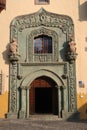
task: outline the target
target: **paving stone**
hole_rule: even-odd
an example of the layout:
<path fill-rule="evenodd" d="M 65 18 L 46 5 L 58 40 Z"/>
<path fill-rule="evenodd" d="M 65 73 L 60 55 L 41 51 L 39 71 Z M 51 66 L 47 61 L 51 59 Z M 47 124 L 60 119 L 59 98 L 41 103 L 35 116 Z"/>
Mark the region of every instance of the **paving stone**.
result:
<path fill-rule="evenodd" d="M 13 120 L 9 119 L 0 119 L 0 130 L 87 130 L 87 121 L 80 121 L 72 122 L 61 120 L 52 120 L 54 121 L 50 120 L 31 120 L 33 119 L 29 120 L 27 120 L 13 119 L 15 120 L 11 119 Z"/>

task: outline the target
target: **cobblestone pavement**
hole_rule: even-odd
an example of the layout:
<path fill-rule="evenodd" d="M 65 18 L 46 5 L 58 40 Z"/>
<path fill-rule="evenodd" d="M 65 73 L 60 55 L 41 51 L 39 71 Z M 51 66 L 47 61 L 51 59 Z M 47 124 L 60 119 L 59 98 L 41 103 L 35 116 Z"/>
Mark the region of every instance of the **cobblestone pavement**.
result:
<path fill-rule="evenodd" d="M 25 119 L 27 120 L 19 119 L 11 119 L 13 120 L 9 119 L 0 119 L 0 130 L 87 130 L 87 121 L 84 121 L 80 122 L 82 121 L 78 122 L 80 121 L 76 122 L 70 122 L 62 120 L 35 120 Z"/>

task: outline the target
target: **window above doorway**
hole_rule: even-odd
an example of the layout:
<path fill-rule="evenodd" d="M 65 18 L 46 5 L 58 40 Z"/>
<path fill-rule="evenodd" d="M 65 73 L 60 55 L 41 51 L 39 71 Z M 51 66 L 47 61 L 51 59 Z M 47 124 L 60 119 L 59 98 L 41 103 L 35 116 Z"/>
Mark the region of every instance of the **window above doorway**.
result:
<path fill-rule="evenodd" d="M 50 0 L 35 0 L 35 4 L 41 5 L 44 4 L 49 4 L 50 2 Z"/>
<path fill-rule="evenodd" d="M 52 38 L 48 36 L 44 35 L 40 35 L 40 36 L 34 38 L 34 53 L 39 54 L 53 53 L 52 52 Z"/>

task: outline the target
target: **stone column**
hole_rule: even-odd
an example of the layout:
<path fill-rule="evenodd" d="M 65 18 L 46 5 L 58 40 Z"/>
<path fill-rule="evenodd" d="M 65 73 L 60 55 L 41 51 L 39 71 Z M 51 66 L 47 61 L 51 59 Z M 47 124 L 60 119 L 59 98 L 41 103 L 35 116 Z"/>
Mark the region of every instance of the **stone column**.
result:
<path fill-rule="evenodd" d="M 27 107 L 27 118 L 29 118 L 29 88 L 27 88 L 27 103 L 26 101 Z"/>
<path fill-rule="evenodd" d="M 19 114 L 19 118 L 25 118 L 26 116 L 26 89 L 25 88 L 21 88 L 21 110 Z"/>
<path fill-rule="evenodd" d="M 60 113 L 61 107 L 61 96 L 60 91 L 60 87 L 58 85 L 58 117 L 60 118 L 61 117 Z"/>
<path fill-rule="evenodd" d="M 67 88 L 63 87 L 63 104 L 62 117 L 64 117 L 65 119 L 65 117 L 68 112 L 68 99 Z"/>

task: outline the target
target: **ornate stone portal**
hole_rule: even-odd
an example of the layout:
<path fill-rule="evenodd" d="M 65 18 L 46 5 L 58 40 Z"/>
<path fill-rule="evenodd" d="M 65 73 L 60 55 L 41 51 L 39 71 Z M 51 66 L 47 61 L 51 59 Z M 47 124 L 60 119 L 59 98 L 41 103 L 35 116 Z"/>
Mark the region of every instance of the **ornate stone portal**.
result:
<path fill-rule="evenodd" d="M 17 44 L 15 47 L 17 47 L 16 49 L 14 48 L 9 51 L 11 51 L 10 56 L 10 84 L 9 107 L 9 111 L 7 115 L 8 118 L 29 118 L 30 115 L 29 110 L 29 92 L 31 85 L 32 82 L 37 78 L 42 76 L 46 76 L 52 79 L 56 84 L 57 85 L 53 87 L 57 87 L 58 91 L 58 116 L 64 118 L 73 118 L 77 116 L 78 114 L 77 110 L 76 97 L 76 90 L 75 63 L 75 59 L 77 58 L 73 58 L 73 62 L 72 63 L 72 58 L 67 58 L 72 53 L 68 53 L 69 48 L 68 47 L 69 43 L 71 39 L 74 41 L 74 27 L 72 19 L 70 17 L 47 12 L 42 8 L 37 12 L 32 14 L 16 17 L 11 23 L 10 27 L 11 31 L 10 42 L 10 48 L 13 42 L 13 39 L 15 39 Z M 52 53 L 39 54 L 35 54 L 34 51 L 34 47 L 33 42 L 35 37 L 39 36 L 41 35 L 46 35 L 51 37 L 52 39 Z M 76 52 L 74 53 L 73 51 L 73 55 L 75 56 Z M 61 94 L 61 90 L 62 88 L 62 92 Z"/>

